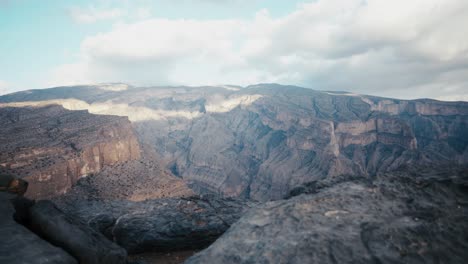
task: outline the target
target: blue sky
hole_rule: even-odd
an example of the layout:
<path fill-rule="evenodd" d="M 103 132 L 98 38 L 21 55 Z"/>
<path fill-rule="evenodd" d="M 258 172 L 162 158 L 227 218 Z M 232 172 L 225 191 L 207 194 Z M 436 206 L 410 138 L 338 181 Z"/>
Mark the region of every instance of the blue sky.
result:
<path fill-rule="evenodd" d="M 124 9 L 128 12 L 137 12 L 138 7 L 148 10 L 150 17 L 161 17 L 173 19 L 210 19 L 243 18 L 253 17 L 257 11 L 266 8 L 274 15 L 278 16 L 286 14 L 295 8 L 300 1 L 250 1 L 246 3 L 239 4 L 234 1 L 219 1 L 233 3 L 218 3 L 214 0 L 198 1 L 82 1 L 64 1 L 54 0 L 28 1 L 24 0 L 10 1 L 0 0 L 0 34 L 2 41 L 0 41 L 0 79 L 8 84 L 10 90 L 19 90 L 35 88 L 41 88 L 47 83 L 48 71 L 59 65 L 73 62 L 75 55 L 79 53 L 81 41 L 87 36 L 110 30 L 115 22 L 138 20 L 137 18 L 125 17 L 100 21 L 93 23 L 81 23 L 74 20 L 71 14 L 73 9 L 80 9 L 84 11 L 94 8 L 98 10 L 103 10 L 115 8 Z"/>
<path fill-rule="evenodd" d="M 245 85 L 261 82 L 277 82 L 327 90 L 346 90 L 362 93 L 402 98 L 417 98 L 426 97 L 447 100 L 468 100 L 468 37 L 460 32 L 461 26 L 468 24 L 468 2 L 464 0 L 414 0 L 410 1 L 356 0 L 277 1 L 269 0 L 171 0 L 148 1 L 140 0 L 63 1 L 0 0 L 0 94 L 28 89 L 89 83 L 124 82 L 136 85 L 171 85 L 234 84 Z"/>

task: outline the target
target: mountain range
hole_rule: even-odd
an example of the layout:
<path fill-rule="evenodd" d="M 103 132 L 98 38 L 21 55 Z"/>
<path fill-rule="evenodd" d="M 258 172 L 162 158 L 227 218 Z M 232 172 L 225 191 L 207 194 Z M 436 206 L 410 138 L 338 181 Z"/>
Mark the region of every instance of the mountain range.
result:
<path fill-rule="evenodd" d="M 68 110 L 68 115 L 78 115 L 56 125 L 52 120 L 63 118 L 46 113 L 48 130 L 67 126 L 67 121 L 96 136 L 95 131 L 84 128 L 82 123 L 101 131 L 102 138 L 110 138 L 105 134 L 114 133 L 116 138 L 128 136 L 133 149 L 141 149 L 141 154 L 133 153 L 123 141 L 113 142 L 129 152 L 120 157 L 104 157 L 114 149 L 102 150 L 102 143 L 92 142 L 83 132 L 66 129 L 67 133 L 81 134 L 87 144 L 100 145 L 101 149 L 91 154 L 102 163 L 139 158 L 140 155 L 159 164 L 173 175 L 182 179 L 197 193 L 215 193 L 223 196 L 240 197 L 262 201 L 281 199 L 297 186 L 320 179 L 346 174 L 368 177 L 397 169 L 402 166 L 417 164 L 465 164 L 468 160 L 468 102 L 444 102 L 427 99 L 415 100 L 401 100 L 361 95 L 343 92 L 328 92 L 275 84 L 261 84 L 244 87 L 233 86 L 203 87 L 133 87 L 123 84 L 108 84 L 95 86 L 60 87 L 48 89 L 24 91 L 0 97 L 0 108 L 23 107 L 59 105 Z M 83 170 L 72 178 L 96 172 L 96 165 L 89 161 Z M 73 110 L 85 110 L 96 115 L 95 121 L 87 123 L 81 119 L 87 114 Z M 79 139 L 74 143 L 63 142 L 69 148 L 83 148 Z M 19 162 L 18 155 L 26 155 L 20 152 L 10 153 L 10 159 Z M 119 120 L 120 125 L 108 124 L 98 119 Z M 111 116 L 127 117 L 130 122 L 120 119 Z M 84 149 L 81 156 L 91 156 Z M 8 130 L 1 134 L 16 135 Z M 30 117 L 43 124 L 35 115 Z M 118 127 L 115 132 L 104 131 Z M 9 164 L 7 157 L 1 162 Z M 24 135 L 32 140 L 31 135 Z M 62 135 L 69 140 L 70 136 Z"/>
<path fill-rule="evenodd" d="M 280 84 L 258 84 L 245 87 L 231 85 L 192 87 L 136 87 L 120 83 L 61 87 L 24 91 L 0 96 L 0 187 L 13 195 L 0 192 L 1 233 L 11 238 L 11 244 L 0 244 L 0 263 L 138 263 L 139 254 L 159 254 L 153 263 L 180 263 L 188 257 L 187 263 L 461 263 L 467 258 L 468 233 L 468 102 L 446 102 L 429 99 L 404 100 L 333 91 L 324 91 Z"/>

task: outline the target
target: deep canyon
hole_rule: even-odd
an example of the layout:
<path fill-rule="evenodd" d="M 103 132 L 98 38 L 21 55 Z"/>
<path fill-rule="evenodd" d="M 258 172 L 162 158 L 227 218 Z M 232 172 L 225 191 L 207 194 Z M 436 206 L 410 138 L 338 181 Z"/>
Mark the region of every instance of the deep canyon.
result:
<path fill-rule="evenodd" d="M 0 96 L 0 173 L 28 182 L 25 198 L 2 195 L 3 231 L 16 234 L 14 245 L 24 251 L 32 248 L 44 257 L 42 263 L 95 263 L 126 263 L 127 254 L 206 249 L 188 259 L 188 263 L 460 263 L 467 258 L 468 234 L 468 102 L 445 102 L 428 99 L 402 100 L 342 92 L 330 92 L 276 84 L 259 84 L 246 87 L 232 86 L 178 87 L 133 87 L 124 83 L 31 90 Z M 49 229 L 48 211 L 56 212 L 50 215 L 65 223 L 62 228 L 94 237 L 92 243 L 111 250 L 113 256 L 82 258 L 83 252 L 67 245 L 69 240 L 51 233 L 63 231 Z M 0 263 L 26 263 L 31 256 L 1 247 Z M 25 214 L 23 221 L 13 216 Z"/>

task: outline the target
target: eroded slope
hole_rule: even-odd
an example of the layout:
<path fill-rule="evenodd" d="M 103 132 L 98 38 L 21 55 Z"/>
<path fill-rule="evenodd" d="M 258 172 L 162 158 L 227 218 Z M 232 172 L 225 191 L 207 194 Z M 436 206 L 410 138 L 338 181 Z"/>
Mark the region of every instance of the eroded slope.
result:
<path fill-rule="evenodd" d="M 86 109 L 95 114 L 128 116 L 137 132 L 139 140 L 156 154 L 157 160 L 174 174 L 184 179 L 199 193 L 213 192 L 228 196 L 238 196 L 260 200 L 281 199 L 297 186 L 310 181 L 345 174 L 371 176 L 394 170 L 407 164 L 466 164 L 468 160 L 468 104 L 464 102 L 443 102 L 431 100 L 400 100 L 344 93 L 323 92 L 297 87 L 272 84 L 262 84 L 243 88 L 230 86 L 208 87 L 157 87 L 114 89 L 98 86 L 64 87 L 23 92 L 0 97 L 1 105 L 8 106 L 43 105 L 58 103 L 71 110 Z"/>

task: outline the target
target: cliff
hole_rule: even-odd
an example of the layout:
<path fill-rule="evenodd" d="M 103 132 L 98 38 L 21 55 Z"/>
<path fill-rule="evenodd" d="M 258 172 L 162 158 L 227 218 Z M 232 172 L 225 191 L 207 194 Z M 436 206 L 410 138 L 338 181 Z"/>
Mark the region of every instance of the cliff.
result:
<path fill-rule="evenodd" d="M 20 106 L 40 106 L 59 104 L 70 110 L 87 110 L 91 113 L 103 115 L 126 116 L 132 123 L 141 143 L 155 153 L 153 160 L 187 182 L 198 193 L 217 193 L 226 196 L 237 196 L 259 200 L 279 200 L 296 187 L 315 180 L 343 175 L 360 175 L 368 178 L 409 165 L 462 165 L 468 163 L 468 102 L 444 102 L 432 100 L 401 100 L 341 92 L 330 92 L 273 84 L 260 84 L 242 88 L 230 86 L 208 87 L 156 87 L 130 88 L 119 91 L 110 91 L 98 86 L 60 87 L 50 89 L 26 91 L 0 97 L 0 103 L 3 107 Z"/>
<path fill-rule="evenodd" d="M 92 115 L 85 111 L 70 111 L 55 105 L 50 106 L 17 108 L 4 107 L 0 108 L 0 172 L 10 174 L 25 179 L 29 182 L 29 188 L 25 196 L 38 199 L 48 198 L 64 193 L 82 177 L 99 172 L 104 166 L 117 164 L 123 162 L 140 158 L 140 147 L 134 132 L 127 118 L 111 116 Z"/>

